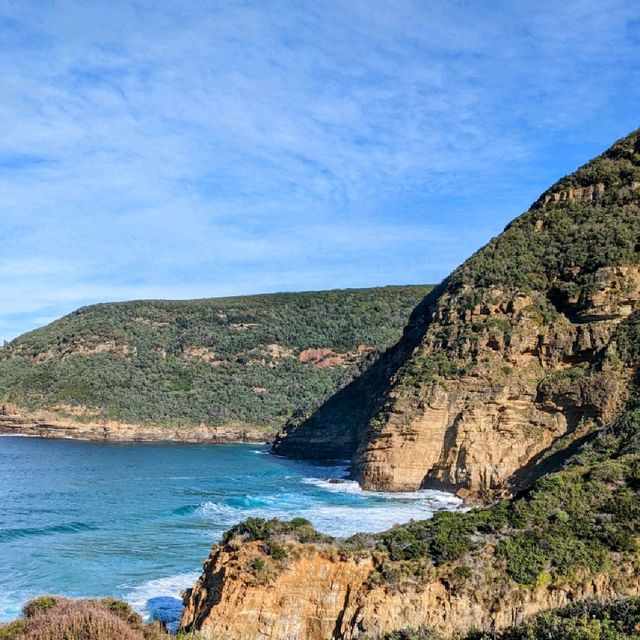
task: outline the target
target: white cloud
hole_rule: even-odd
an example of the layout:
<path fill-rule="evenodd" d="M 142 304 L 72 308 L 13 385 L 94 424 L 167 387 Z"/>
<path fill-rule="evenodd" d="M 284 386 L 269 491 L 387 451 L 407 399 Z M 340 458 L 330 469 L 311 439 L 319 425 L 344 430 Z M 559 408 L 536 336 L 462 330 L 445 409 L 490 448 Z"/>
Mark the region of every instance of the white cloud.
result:
<path fill-rule="evenodd" d="M 527 205 L 556 173 L 573 167 L 585 148 L 598 150 L 632 126 L 640 87 L 636 49 L 628 27 L 640 14 L 630 3 L 575 0 L 568 2 L 430 3 L 416 1 L 206 2 L 157 3 L 145 0 L 20 2 L 0 1 L 0 232 L 4 240 L 0 254 L 0 314 L 13 314 L 12 327 L 19 331 L 22 314 L 55 315 L 77 304 L 105 299 L 246 293 L 255 290 L 341 286 L 438 279 Z M 584 140 L 562 155 L 560 140 Z M 552 148 L 557 158 L 544 165 Z"/>

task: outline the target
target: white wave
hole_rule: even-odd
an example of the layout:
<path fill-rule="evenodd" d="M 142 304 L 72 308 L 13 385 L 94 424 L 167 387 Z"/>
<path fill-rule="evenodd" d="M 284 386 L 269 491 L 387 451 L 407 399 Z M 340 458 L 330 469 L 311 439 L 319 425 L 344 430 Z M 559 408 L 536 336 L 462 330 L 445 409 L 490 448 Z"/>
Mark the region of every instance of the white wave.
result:
<path fill-rule="evenodd" d="M 131 591 L 124 595 L 124 600 L 128 602 L 133 608 L 147 618 L 148 614 L 146 606 L 148 600 L 152 598 L 163 596 L 176 598 L 180 598 L 180 592 L 187 588 L 192 587 L 200 576 L 200 572 L 190 572 L 159 578 L 149 580 L 131 589 Z"/>
<path fill-rule="evenodd" d="M 367 532 L 374 533 L 386 530 L 397 524 L 402 524 L 413 520 L 430 519 L 435 512 L 442 509 L 451 509 L 451 505 L 432 500 L 425 500 L 424 502 L 400 503 L 383 503 L 373 506 L 355 507 L 348 505 L 324 505 L 307 514 L 301 514 L 308 518 L 319 531 L 336 536 L 349 536 L 359 532 Z"/>
<path fill-rule="evenodd" d="M 33 434 L 13 433 L 1 433 L 0 437 L 13 438 L 40 438 L 41 436 Z"/>
<path fill-rule="evenodd" d="M 337 481 L 333 479 L 324 479 L 312 477 L 302 478 L 301 482 L 305 484 L 313 485 L 319 488 L 337 493 L 361 493 L 362 489 L 356 481 L 341 479 Z"/>
<path fill-rule="evenodd" d="M 6 592 L 0 592 L 0 622 L 7 622 L 15 619 L 20 615 L 22 606 L 34 595 L 21 591 L 8 591 Z"/>
<path fill-rule="evenodd" d="M 306 494 L 280 494 L 255 498 L 248 496 L 232 504 L 207 501 L 200 506 L 198 513 L 213 523 L 220 532 L 242 520 L 251 517 L 290 519 L 294 517 L 305 517 L 320 531 L 335 536 L 348 536 L 360 532 L 378 532 L 414 519 L 428 519 L 437 511 L 443 509 L 451 510 L 460 508 L 462 501 L 453 495 L 444 492 L 427 490 L 415 492 L 389 493 L 364 491 L 354 482 L 335 484 L 325 481 L 308 481 L 320 487 L 336 493 L 349 494 L 355 498 L 344 504 L 329 504 L 319 497 Z"/>
<path fill-rule="evenodd" d="M 385 492 L 365 490 L 360 486 L 358 482 L 350 480 L 323 479 L 311 477 L 301 479 L 301 483 L 312 485 L 324 490 L 336 493 L 342 493 L 358 495 L 364 498 L 374 498 L 391 501 L 395 500 L 400 501 L 432 502 L 435 504 L 450 504 L 455 507 L 460 504 L 461 500 L 453 494 L 447 492 L 427 489 L 408 492 Z"/>

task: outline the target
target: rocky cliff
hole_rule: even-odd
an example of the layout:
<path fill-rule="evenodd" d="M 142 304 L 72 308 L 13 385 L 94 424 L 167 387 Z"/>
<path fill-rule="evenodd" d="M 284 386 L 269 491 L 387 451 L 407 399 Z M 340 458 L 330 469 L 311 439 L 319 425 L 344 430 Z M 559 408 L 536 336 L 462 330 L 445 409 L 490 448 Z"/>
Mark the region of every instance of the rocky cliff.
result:
<path fill-rule="evenodd" d="M 527 211 L 444 281 L 415 311 L 402 339 L 362 376 L 323 405 L 309 420 L 289 424 L 276 439 L 275 451 L 288 456 L 328 455 L 343 446 L 342 454 L 353 455 L 353 473 L 366 489 L 409 490 L 432 486 L 480 494 L 515 488 L 545 470 L 545 461 L 617 415 L 625 404 L 630 372 L 618 356 L 614 337 L 617 326 L 637 308 L 640 295 L 640 135 L 637 131 L 545 192 Z"/>
<path fill-rule="evenodd" d="M 378 639 L 398 629 L 427 628 L 445 637 L 464 634 L 474 629 L 496 632 L 517 624 L 543 610 L 559 608 L 573 602 L 594 598 L 610 599 L 622 592 L 628 595 L 640 594 L 640 587 L 631 566 L 625 566 L 614 578 L 607 574 L 585 578 L 569 585 L 523 589 L 506 579 L 494 579 L 483 585 L 462 580 L 454 573 L 446 573 L 418 585 L 409 583 L 399 587 L 376 583 L 378 575 L 371 557 L 356 557 L 311 547 L 288 547 L 295 558 L 268 585 L 256 580 L 253 568 L 258 560 L 267 561 L 259 543 L 252 543 L 237 551 L 220 548 L 214 550 L 201 579 L 186 595 L 182 625 L 188 629 L 196 629 L 206 638 L 212 640 L 277 640 Z M 480 570 L 490 571 L 490 554 Z"/>
<path fill-rule="evenodd" d="M 0 435 L 15 435 L 57 439 L 58 438 L 108 442 L 168 442 L 191 443 L 257 443 L 264 444 L 269 441 L 270 433 L 262 429 L 239 424 L 229 424 L 221 426 L 205 425 L 191 425 L 187 428 L 180 425 L 159 426 L 141 423 L 126 423 L 115 421 L 88 421 L 83 422 L 61 419 L 58 414 L 41 411 L 25 414 L 5 405 L 0 407 Z"/>
<path fill-rule="evenodd" d="M 214 548 L 197 583 L 184 594 L 183 628 L 197 631 L 209 640 L 325 640 L 329 638 L 376 640 L 403 629 L 414 629 L 416 633 L 387 637 L 487 638 L 540 612 L 595 598 L 606 602 L 640 594 L 640 406 L 638 388 L 634 384 L 633 399 L 621 417 L 566 454 L 562 470 L 545 474 L 518 496 L 483 509 L 437 513 L 431 520 L 410 522 L 379 534 L 359 534 L 347 540 L 325 537 L 300 518 L 286 522 L 251 519 L 232 528 Z M 624 362 L 636 372 L 640 361 L 640 315 L 634 314 L 616 334 Z"/>

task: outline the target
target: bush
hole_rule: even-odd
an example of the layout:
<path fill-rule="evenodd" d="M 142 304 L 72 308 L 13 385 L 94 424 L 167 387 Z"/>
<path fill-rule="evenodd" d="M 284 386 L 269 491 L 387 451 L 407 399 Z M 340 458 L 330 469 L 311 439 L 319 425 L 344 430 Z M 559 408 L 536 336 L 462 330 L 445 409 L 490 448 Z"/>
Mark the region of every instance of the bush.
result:
<path fill-rule="evenodd" d="M 473 633 L 467 636 L 466 640 L 638 640 L 640 625 L 640 598 L 612 601 L 586 601 L 558 610 L 542 613 L 519 625 L 498 634 Z"/>
<path fill-rule="evenodd" d="M 62 601 L 46 611 L 40 611 L 25 619 L 25 625 L 19 637 L 20 640 L 116 640 L 144 640 L 142 630 L 133 628 L 126 622 L 98 601 Z"/>
<path fill-rule="evenodd" d="M 21 637 L 27 625 L 26 621 L 22 620 L 17 620 L 4 624 L 0 623 L 0 640 L 19 640 Z"/>
<path fill-rule="evenodd" d="M 41 596 L 26 603 L 22 609 L 22 615 L 27 618 L 31 618 L 42 613 L 47 613 L 63 602 L 62 598 L 54 596 Z"/>
<path fill-rule="evenodd" d="M 295 518 L 290 521 L 285 521 L 277 519 L 267 519 L 252 517 L 235 525 L 222 535 L 222 544 L 228 544 L 235 536 L 240 536 L 244 542 L 262 541 L 267 543 L 266 549 L 273 547 L 273 542 L 278 540 L 282 541 L 288 539 L 303 543 L 322 542 L 333 542 L 333 538 L 317 532 L 309 521 L 303 518 Z"/>
<path fill-rule="evenodd" d="M 442 636 L 425 627 L 415 630 L 409 629 L 399 630 L 384 635 L 384 640 L 440 640 Z"/>
<path fill-rule="evenodd" d="M 531 585 L 535 584 L 540 574 L 547 566 L 547 557 L 541 548 L 541 541 L 539 536 L 532 532 L 527 532 L 522 534 L 515 535 L 503 541 L 498 548 L 498 555 L 506 558 L 506 567 L 509 574 L 515 581 L 525 585 Z"/>

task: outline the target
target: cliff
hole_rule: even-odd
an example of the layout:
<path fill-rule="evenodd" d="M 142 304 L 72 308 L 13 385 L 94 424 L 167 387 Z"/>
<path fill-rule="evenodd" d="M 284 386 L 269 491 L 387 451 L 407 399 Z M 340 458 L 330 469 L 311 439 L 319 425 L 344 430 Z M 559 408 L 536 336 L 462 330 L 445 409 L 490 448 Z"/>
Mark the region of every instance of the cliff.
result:
<path fill-rule="evenodd" d="M 184 594 L 183 627 L 211 640 L 274 640 L 379 639 L 402 629 L 415 629 L 415 637 L 470 638 L 490 637 L 543 611 L 596 598 L 609 603 L 640 594 L 640 407 L 636 402 L 616 421 L 594 434 L 592 441 L 568 457 L 562 470 L 542 476 L 525 493 L 487 508 L 460 512 L 439 512 L 431 520 L 412 522 L 379 534 L 359 534 L 347 540 L 329 538 L 314 531 L 308 522 L 297 518 L 289 523 L 251 519 L 234 527 L 213 550 L 196 585 Z M 632 329 L 634 349 L 627 359 L 637 367 L 640 350 L 640 321 Z M 511 635 L 507 638 L 560 637 L 555 635 Z"/>
<path fill-rule="evenodd" d="M 640 594 L 637 581 L 632 584 L 626 575 L 614 579 L 604 574 L 568 585 L 550 588 L 520 589 L 507 581 L 495 580 L 478 590 L 467 587 L 451 588 L 459 581 L 455 575 L 437 578 L 420 585 L 407 585 L 400 589 L 389 589 L 386 585 L 377 586 L 368 582 L 376 575 L 371 559 L 341 558 L 316 549 L 289 549 L 298 556 L 267 586 L 255 582 L 254 574 L 244 569 L 264 557 L 255 543 L 239 553 L 218 550 L 213 553 L 207 575 L 187 594 L 182 622 L 185 627 L 198 629 L 204 638 L 212 640 L 323 640 L 338 638 L 343 640 L 376 639 L 399 629 L 428 628 L 446 638 L 478 629 L 493 633 L 511 627 L 542 611 L 562 607 L 573 602 L 595 598 L 610 599 L 622 591 L 626 594 Z"/>
<path fill-rule="evenodd" d="M 0 403 L 12 406 L 30 433 L 98 438 L 106 438 L 225 440 L 245 439 L 244 433 L 264 441 L 288 418 L 308 416 L 320 403 L 370 366 L 400 335 L 410 312 L 431 287 L 409 286 L 250 296 L 189 301 L 141 301 L 97 305 L 81 309 L 39 330 L 20 336 L 0 350 Z M 4 429 L 11 429 L 20 422 L 3 420 Z"/>
<path fill-rule="evenodd" d="M 353 456 L 353 472 L 364 488 L 397 491 L 436 487 L 480 495 L 519 488 L 544 471 L 568 448 L 619 414 L 627 399 L 630 371 L 617 355 L 616 328 L 637 309 L 640 293 L 640 134 L 638 130 L 545 192 L 526 213 L 514 220 L 505 231 L 463 264 L 419 305 L 399 342 L 385 353 L 376 364 L 325 403 L 307 420 L 289 423 L 277 438 L 273 449 L 282 455 L 303 456 L 327 455 L 343 446 L 342 454 Z"/>

